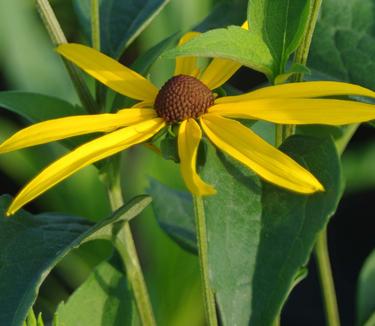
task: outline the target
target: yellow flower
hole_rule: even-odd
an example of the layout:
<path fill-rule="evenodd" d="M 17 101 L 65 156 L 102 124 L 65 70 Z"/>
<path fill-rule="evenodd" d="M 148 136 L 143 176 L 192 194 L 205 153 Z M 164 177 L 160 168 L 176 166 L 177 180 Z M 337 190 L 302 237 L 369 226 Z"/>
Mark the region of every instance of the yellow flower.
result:
<path fill-rule="evenodd" d="M 112 114 L 83 115 L 63 118 L 42 122 L 21 130 L 0 145 L 0 153 L 6 152 L 70 137 L 95 132 L 102 132 L 106 134 L 84 144 L 53 163 L 46 168 L 23 188 L 13 201 L 7 213 L 12 214 L 39 195 L 85 166 L 124 150 L 129 147 L 147 141 L 163 128 L 172 123 L 179 124 L 178 139 L 178 149 L 181 173 L 188 189 L 193 193 L 199 195 L 210 195 L 215 193 L 215 189 L 200 178 L 196 171 L 197 151 L 203 132 L 214 145 L 257 173 L 262 178 L 281 187 L 297 192 L 307 194 L 325 190 L 322 185 L 312 174 L 286 155 L 266 142 L 239 122 L 228 118 L 258 119 L 280 124 L 323 124 L 338 125 L 361 122 L 375 119 L 375 105 L 350 101 L 331 99 L 317 99 L 321 97 L 348 94 L 375 98 L 375 92 L 359 86 L 341 82 L 306 82 L 266 87 L 242 95 L 224 97 L 216 99 L 212 91 L 226 82 L 240 66 L 237 62 L 217 58 L 213 59 L 206 69 L 200 74 L 195 57 L 185 57 L 177 58 L 174 76 L 160 90 L 149 81 L 137 73 L 95 50 L 78 44 L 65 44 L 58 47 L 57 51 L 64 57 L 74 63 L 90 75 L 118 93 L 140 101 L 135 107 L 124 109 Z M 180 41 L 180 45 L 198 34 L 190 31 Z"/>

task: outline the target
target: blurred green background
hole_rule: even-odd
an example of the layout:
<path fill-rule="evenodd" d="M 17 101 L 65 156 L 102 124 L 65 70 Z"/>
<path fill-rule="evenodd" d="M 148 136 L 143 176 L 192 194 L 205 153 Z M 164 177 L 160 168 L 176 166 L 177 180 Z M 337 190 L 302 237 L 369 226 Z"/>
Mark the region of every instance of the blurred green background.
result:
<path fill-rule="evenodd" d="M 374 197 L 375 173 L 373 166 L 375 151 L 373 131 L 370 127 L 361 127 L 344 157 L 344 169 L 347 182 L 347 194 L 330 226 L 332 255 L 344 325 L 351 325 L 354 318 L 354 300 L 355 284 L 359 269 L 364 259 L 375 245 L 373 236 L 374 222 L 371 210 L 366 211 Z M 78 99 L 60 58 L 56 54 L 31 0 L 0 0 L 0 89 L 29 91 L 58 97 L 78 104 Z M 197 257 L 183 250 L 160 230 L 150 207 L 131 224 L 136 234 L 137 245 L 159 325 L 204 325 Z M 27 207 L 32 211 L 62 211 L 96 220 L 108 215 L 110 210 L 107 196 L 96 169 L 89 166 L 42 196 Z M 51 274 L 43 285 L 35 309 L 43 311 L 47 319 L 51 317 L 57 304 L 68 297 L 87 277 L 92 267 L 113 253 L 108 243 L 98 242 L 86 245 L 69 255 Z M 161 13 L 131 46 L 122 58 L 123 62 L 129 64 L 138 56 L 157 43 L 177 31 L 185 31 L 197 25 L 210 11 L 217 1 L 213 0 L 188 1 L 184 0 L 172 0 Z M 144 148 L 135 148 L 123 154 L 122 167 L 128 177 L 122 180 L 125 199 L 129 199 L 134 195 L 147 192 L 150 178 L 156 178 L 171 186 L 178 188 L 182 187 L 177 166 L 170 161 L 161 160 L 158 156 Z M 0 156 L 1 192 L 15 194 L 22 184 L 33 176 L 45 165 L 66 151 L 62 145 L 51 144 Z M 299 325 L 298 320 L 306 320 L 306 325 L 319 325 L 324 323 L 317 281 L 313 266 L 311 266 L 309 276 L 293 293 L 282 316 L 286 325 Z M 86 43 L 73 10 L 72 1 L 54 0 L 52 4 L 69 41 Z M 25 125 L 25 121 L 1 109 L 0 130 L 0 141 Z M 231 81 L 239 89 L 249 89 L 265 79 L 260 75 L 247 69 L 241 69 Z M 157 60 L 150 72 L 151 79 L 159 85 L 171 75 L 174 65 L 172 60 Z M 357 219 L 357 211 L 361 211 L 361 220 Z"/>

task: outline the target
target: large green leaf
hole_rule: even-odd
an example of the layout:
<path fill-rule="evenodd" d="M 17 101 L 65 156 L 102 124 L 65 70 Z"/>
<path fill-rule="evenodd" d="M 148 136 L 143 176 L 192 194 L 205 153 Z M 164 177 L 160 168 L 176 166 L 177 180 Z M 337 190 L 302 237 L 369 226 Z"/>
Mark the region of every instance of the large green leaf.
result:
<path fill-rule="evenodd" d="M 4 91 L 0 93 L 0 107 L 17 114 L 24 118 L 31 123 L 35 123 L 50 119 L 58 118 L 66 116 L 85 114 L 84 110 L 78 106 L 75 106 L 65 101 L 58 98 L 40 94 L 18 91 Z"/>
<path fill-rule="evenodd" d="M 101 50 L 105 53 L 116 58 L 120 57 L 124 50 L 147 26 L 152 20 L 170 0 L 100 0 L 100 6 Z M 91 40 L 90 5 L 90 0 L 74 0 L 75 8 L 84 31 L 86 33 L 88 40 Z"/>
<path fill-rule="evenodd" d="M 309 55 L 308 66 L 313 72 L 312 79 L 318 79 L 337 80 L 349 82 L 375 89 L 375 64 L 373 59 L 375 55 L 375 2 L 372 0 L 350 0 L 343 2 L 339 0 L 325 0 L 322 5 L 321 12 L 315 31 Z M 296 131 L 308 134 L 319 134 L 326 133 L 331 129 L 331 134 L 337 141 L 338 147 L 342 147 L 340 143 L 342 139 L 345 143 L 350 137 L 353 130 L 351 127 L 338 128 L 339 127 L 315 126 L 299 126 Z"/>
<path fill-rule="evenodd" d="M 375 260 L 375 251 L 373 251 L 368 258 L 367 258 L 359 276 L 357 294 L 357 326 L 363 325 L 370 326 L 375 325 Z"/>
<path fill-rule="evenodd" d="M 252 286 L 252 281 L 257 259 L 257 250 L 260 240 L 262 207 L 261 202 L 261 185 L 258 177 L 235 162 L 222 155 L 217 156 L 213 148 L 209 146 L 207 161 L 203 173 L 203 179 L 214 185 L 218 192 L 215 196 L 205 198 L 205 204 L 209 244 L 209 266 L 212 286 L 215 293 L 223 325 L 248 325 L 251 314 L 251 304 L 253 295 Z"/>
<path fill-rule="evenodd" d="M 340 0 L 323 0 L 322 11 L 314 35 L 309 58 L 308 66 L 333 77 L 339 80 L 356 83 L 371 88 L 375 88 L 375 63 L 373 59 L 375 56 L 375 2 L 372 0 L 349 0 L 344 2 Z"/>
<path fill-rule="evenodd" d="M 267 44 L 274 59 L 274 76 L 284 73 L 286 63 L 291 53 L 295 51 L 301 42 L 305 29 L 309 14 L 310 4 L 310 0 L 249 0 L 248 11 L 248 20 L 250 23 L 250 30 L 261 38 Z"/>
<path fill-rule="evenodd" d="M 103 262 L 96 267 L 88 278 L 73 294 L 66 303 L 61 303 L 57 309 L 58 325 L 80 326 L 84 325 L 97 326 L 107 325 L 116 326 L 131 325 L 133 316 L 132 298 L 126 277 L 120 272 L 107 262 Z"/>
<path fill-rule="evenodd" d="M 0 320 L 4 325 L 15 326 L 21 325 L 36 298 L 40 285 L 54 266 L 68 253 L 85 242 L 97 239 L 110 239 L 114 236 L 112 226 L 118 222 L 131 219 L 139 214 L 150 202 L 150 198 L 146 196 L 137 197 L 114 213 L 114 215 L 94 225 L 87 221 L 76 217 L 48 213 L 37 215 L 33 215 L 23 210 L 10 218 L 4 217 L 4 212 L 9 205 L 10 198 L 3 195 L 0 199 L 0 278 L 7 281 L 0 282 L 0 290 L 1 294 L 0 301 Z"/>
<path fill-rule="evenodd" d="M 178 56 L 219 57 L 236 61 L 246 66 L 261 72 L 272 77 L 273 65 L 273 58 L 266 44 L 258 34 L 250 32 L 237 26 L 230 26 L 227 28 L 215 29 L 202 34 L 181 46 L 166 52 L 164 56 L 172 58 Z"/>
<path fill-rule="evenodd" d="M 211 147 L 208 153 L 207 163 L 203 171 L 203 178 L 215 186 L 218 191 L 218 195 L 205 198 L 209 244 L 209 264 L 211 279 L 221 316 L 224 325 L 270 325 L 279 312 L 302 266 L 307 263 L 318 233 L 322 230 L 335 210 L 341 194 L 340 179 L 340 167 L 337 153 L 332 141 L 296 136 L 288 139 L 282 146 L 283 150 L 314 173 L 327 189 L 324 193 L 308 196 L 297 195 L 266 183 L 260 184 L 259 179 L 237 163 L 221 154 L 217 156 Z"/>

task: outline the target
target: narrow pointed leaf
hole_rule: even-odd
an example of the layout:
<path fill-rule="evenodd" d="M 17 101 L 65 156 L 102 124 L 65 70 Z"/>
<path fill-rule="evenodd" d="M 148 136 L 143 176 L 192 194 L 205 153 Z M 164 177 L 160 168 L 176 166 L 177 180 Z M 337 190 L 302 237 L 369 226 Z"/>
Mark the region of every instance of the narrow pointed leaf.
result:
<path fill-rule="evenodd" d="M 375 252 L 374 250 L 366 260 L 363 266 L 359 276 L 357 292 L 357 325 L 364 325 L 369 326 L 374 325 L 373 323 L 375 319 L 375 286 L 374 288 L 375 280 Z M 373 317 L 372 323 L 370 322 Z"/>
<path fill-rule="evenodd" d="M 85 112 L 83 109 L 58 98 L 36 93 L 17 91 L 2 91 L 0 94 L 0 107 L 16 114 L 22 117 L 31 123 L 35 123 L 51 119 L 74 115 L 84 114 Z"/>
<path fill-rule="evenodd" d="M 252 32 L 262 38 L 269 48 L 274 60 L 274 71 L 275 75 L 284 73 L 285 65 L 291 53 L 295 51 L 302 39 L 309 14 L 310 4 L 309 0 L 255 0 L 250 0 L 248 7 L 248 20 L 250 23 L 250 28 Z"/>
<path fill-rule="evenodd" d="M 101 44 L 103 52 L 115 58 L 119 58 L 123 52 L 148 25 L 170 0 L 100 0 L 100 7 Z M 75 9 L 82 27 L 86 35 L 88 40 L 91 40 L 90 7 L 90 0 L 74 0 Z"/>

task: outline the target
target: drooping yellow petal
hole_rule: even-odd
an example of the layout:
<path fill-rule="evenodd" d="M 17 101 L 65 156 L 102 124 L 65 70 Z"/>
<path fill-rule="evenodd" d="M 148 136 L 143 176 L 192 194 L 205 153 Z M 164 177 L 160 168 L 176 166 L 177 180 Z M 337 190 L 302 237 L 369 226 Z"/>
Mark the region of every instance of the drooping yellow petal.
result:
<path fill-rule="evenodd" d="M 194 77 L 196 77 L 199 73 L 199 69 L 197 66 L 197 58 L 193 56 L 189 57 L 182 57 L 182 56 L 176 58 L 176 65 L 175 69 L 174 76 L 181 75 L 188 75 Z M 183 35 L 179 41 L 178 45 L 182 45 L 200 34 L 199 32 L 189 32 Z"/>
<path fill-rule="evenodd" d="M 328 99 L 266 99 L 262 100 L 258 100 L 230 103 L 224 103 L 215 105 L 209 108 L 208 112 L 234 118 L 255 119 L 264 120 L 280 124 L 315 124 L 340 125 L 363 122 L 375 119 L 375 105 L 352 101 Z"/>
<path fill-rule="evenodd" d="M 210 89 L 214 89 L 219 87 L 231 78 L 234 74 L 242 65 L 232 60 L 223 59 L 219 58 L 214 58 L 204 71 L 202 75 L 199 79 Z M 249 29 L 248 28 L 247 20 L 241 27 L 245 29 Z"/>
<path fill-rule="evenodd" d="M 16 133 L 0 145 L 0 153 L 3 153 L 50 142 L 75 136 L 96 132 L 107 132 L 122 127 L 157 117 L 154 109 L 122 109 L 118 113 L 112 114 L 84 115 L 67 117 L 45 121 L 23 129 Z"/>
<path fill-rule="evenodd" d="M 187 187 L 191 193 L 202 196 L 215 194 L 216 192 L 214 188 L 203 181 L 196 172 L 196 163 L 198 148 L 202 135 L 201 129 L 194 119 L 189 119 L 182 122 L 179 128 L 178 139 L 178 151 L 180 159 L 180 171 Z"/>
<path fill-rule="evenodd" d="M 62 44 L 57 48 L 57 52 L 67 59 L 71 61 L 90 75 L 112 89 L 119 93 L 134 99 L 146 101 L 153 101 L 159 91 L 152 83 L 134 71 L 126 67 L 115 60 L 105 55 L 94 49 L 78 44 L 70 44 Z"/>
<path fill-rule="evenodd" d="M 220 103 L 225 103 L 240 102 L 249 100 L 273 98 L 306 98 L 330 96 L 351 95 L 370 97 L 375 98 L 375 92 L 369 89 L 353 84 L 341 82 L 325 81 L 311 81 L 313 82 L 290 83 L 266 87 L 261 88 L 241 95 L 224 97 L 220 98 L 215 102 Z"/>
<path fill-rule="evenodd" d="M 323 187 L 317 179 L 309 172 L 289 157 L 266 142 L 249 129 L 240 124 L 239 122 L 221 117 L 213 114 L 207 114 L 201 117 L 202 128 L 210 140 L 220 149 L 254 171 L 260 176 L 266 180 L 281 187 L 297 192 L 309 194 L 318 191 L 323 191 Z"/>
<path fill-rule="evenodd" d="M 79 147 L 51 164 L 25 186 L 12 202 L 6 214 L 10 216 L 27 203 L 77 171 L 95 162 L 105 158 L 123 150 L 131 146 L 147 140 L 159 131 L 166 124 L 161 118 L 157 118 L 139 123 L 113 132 L 89 142 Z"/>

